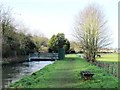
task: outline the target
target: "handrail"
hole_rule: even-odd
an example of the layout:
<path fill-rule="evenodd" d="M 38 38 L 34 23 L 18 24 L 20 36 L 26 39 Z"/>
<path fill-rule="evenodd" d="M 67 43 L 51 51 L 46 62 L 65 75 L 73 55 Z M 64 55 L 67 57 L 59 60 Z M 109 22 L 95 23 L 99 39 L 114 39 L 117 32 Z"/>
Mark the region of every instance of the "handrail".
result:
<path fill-rule="evenodd" d="M 29 54 L 29 61 L 32 59 L 58 59 L 58 53 L 33 53 Z"/>

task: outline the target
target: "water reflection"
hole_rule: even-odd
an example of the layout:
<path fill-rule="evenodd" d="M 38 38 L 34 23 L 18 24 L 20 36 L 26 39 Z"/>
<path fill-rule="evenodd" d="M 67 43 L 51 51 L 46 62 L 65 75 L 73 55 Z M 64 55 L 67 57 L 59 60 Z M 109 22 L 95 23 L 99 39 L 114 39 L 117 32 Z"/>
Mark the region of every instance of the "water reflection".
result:
<path fill-rule="evenodd" d="M 25 75 L 29 75 L 33 73 L 33 72 L 37 72 L 36 71 L 41 69 L 47 65 L 50 64 L 51 64 L 55 61 L 33 61 L 31 62 L 25 62 L 17 64 L 5 65 L 2 66 L 2 85 L 3 83 L 2 87 L 7 87 L 9 84 L 14 82 L 20 79 Z"/>

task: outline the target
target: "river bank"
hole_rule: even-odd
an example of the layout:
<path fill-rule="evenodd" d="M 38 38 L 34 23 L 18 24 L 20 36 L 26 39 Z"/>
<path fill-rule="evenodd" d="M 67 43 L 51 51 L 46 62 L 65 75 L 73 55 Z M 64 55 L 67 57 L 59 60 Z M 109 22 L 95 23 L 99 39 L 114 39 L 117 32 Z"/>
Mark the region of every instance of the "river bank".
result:
<path fill-rule="evenodd" d="M 19 80 L 23 77 L 29 75 L 30 75 L 35 72 L 50 64 L 54 63 L 54 61 L 33 61 L 29 62 L 24 62 L 11 64 L 7 65 L 9 64 L 5 65 L 2 65 L 2 87 L 4 88 L 9 86 L 9 84 L 13 83 Z"/>
<path fill-rule="evenodd" d="M 2 58 L 2 63 L 3 65 L 6 64 L 18 63 L 28 61 L 28 56 L 21 56 L 17 57 L 12 57 L 6 58 Z"/>
<path fill-rule="evenodd" d="M 118 79 L 110 74 L 109 74 L 101 68 L 98 67 L 87 62 L 83 59 L 80 58 L 76 55 L 67 55 L 65 59 L 63 60 L 59 60 L 52 64 L 47 66 L 40 70 L 36 72 L 29 76 L 27 76 L 18 81 L 13 84 L 10 85 L 9 88 L 117 88 L 118 86 Z M 84 71 L 82 70 L 88 70 L 94 73 L 96 75 L 94 75 L 92 80 L 83 80 L 83 78 L 81 78 L 80 71 Z"/>

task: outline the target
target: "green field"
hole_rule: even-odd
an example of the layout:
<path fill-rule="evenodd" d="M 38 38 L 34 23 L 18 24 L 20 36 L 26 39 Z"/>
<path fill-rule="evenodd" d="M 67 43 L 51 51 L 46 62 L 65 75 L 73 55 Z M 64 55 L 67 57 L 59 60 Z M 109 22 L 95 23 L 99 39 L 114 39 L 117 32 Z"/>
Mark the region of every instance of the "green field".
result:
<path fill-rule="evenodd" d="M 67 55 L 65 59 L 63 60 L 57 61 L 56 60 L 54 64 L 49 65 L 33 74 L 29 76 L 26 76 L 22 79 L 15 83 L 10 85 L 9 87 L 12 88 L 117 88 L 118 86 L 118 82 L 117 78 L 113 77 L 112 75 L 105 72 L 105 71 L 98 67 L 91 64 L 80 58 L 76 55 Z M 82 70 L 88 70 L 94 73 L 95 74 L 92 80 L 86 80 L 82 79 L 80 75 L 80 71 L 84 71 Z"/>
<path fill-rule="evenodd" d="M 110 62 L 118 62 L 118 54 L 116 53 L 112 53 L 110 54 L 101 54 L 100 53 L 101 57 L 96 59 L 99 61 L 103 61 Z"/>

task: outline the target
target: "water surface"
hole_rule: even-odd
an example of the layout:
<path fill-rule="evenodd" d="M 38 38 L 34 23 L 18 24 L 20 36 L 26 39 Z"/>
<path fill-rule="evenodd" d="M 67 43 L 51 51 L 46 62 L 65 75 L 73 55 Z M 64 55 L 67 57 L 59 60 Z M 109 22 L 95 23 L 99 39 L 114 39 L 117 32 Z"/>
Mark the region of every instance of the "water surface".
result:
<path fill-rule="evenodd" d="M 7 65 L 3 65 L 2 68 L 2 86 L 3 88 L 6 87 L 11 83 L 13 83 L 18 80 L 22 78 L 23 76 L 32 74 L 32 73 L 37 71 L 41 69 L 47 65 L 51 64 L 55 61 L 32 61 L 30 62 L 26 62 L 14 64 Z"/>

